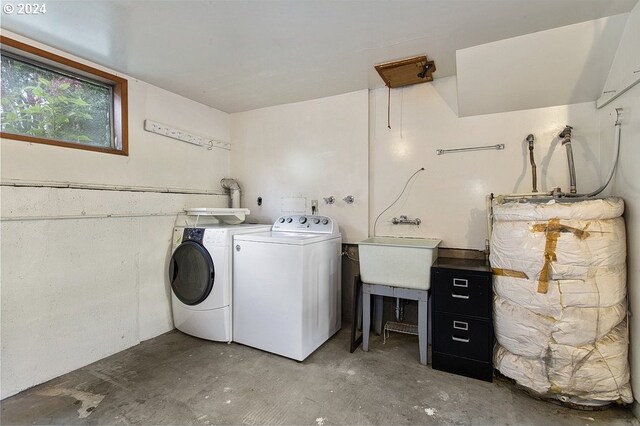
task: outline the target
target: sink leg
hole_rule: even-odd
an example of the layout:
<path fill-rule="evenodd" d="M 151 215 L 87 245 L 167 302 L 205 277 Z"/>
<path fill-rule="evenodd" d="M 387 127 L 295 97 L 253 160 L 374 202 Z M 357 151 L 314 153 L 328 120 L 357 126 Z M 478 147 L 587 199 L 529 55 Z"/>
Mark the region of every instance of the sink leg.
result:
<path fill-rule="evenodd" d="M 362 307 L 363 319 L 362 328 L 363 338 L 362 345 L 363 351 L 368 351 L 369 341 L 369 336 L 371 324 L 371 297 L 370 293 L 366 292 L 363 284 L 362 299 Z"/>
<path fill-rule="evenodd" d="M 375 295 L 374 298 L 374 331 L 376 335 L 380 335 L 382 332 L 383 307 L 383 296 Z"/>
<path fill-rule="evenodd" d="M 418 333 L 419 341 L 420 363 L 424 365 L 428 365 L 428 346 L 427 348 L 428 340 L 428 304 L 427 300 L 418 300 Z"/>

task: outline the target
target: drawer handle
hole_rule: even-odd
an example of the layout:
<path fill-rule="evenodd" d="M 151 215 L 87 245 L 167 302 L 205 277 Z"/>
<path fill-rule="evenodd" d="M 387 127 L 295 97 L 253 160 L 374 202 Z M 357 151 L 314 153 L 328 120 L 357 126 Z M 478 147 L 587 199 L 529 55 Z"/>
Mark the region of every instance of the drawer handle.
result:
<path fill-rule="evenodd" d="M 454 298 L 463 299 L 469 299 L 469 295 L 463 295 L 453 293 L 450 295 Z"/>
<path fill-rule="evenodd" d="M 467 322 L 457 321 L 454 320 L 453 323 L 453 328 L 456 329 L 466 331 L 468 331 L 468 324 Z"/>
<path fill-rule="evenodd" d="M 468 280 L 466 279 L 454 278 L 453 281 L 453 286 L 456 287 L 462 287 L 467 288 L 468 286 Z"/>
<path fill-rule="evenodd" d="M 470 339 L 468 338 L 461 338 L 454 336 L 452 336 L 452 340 L 459 342 L 465 343 L 469 343 Z"/>

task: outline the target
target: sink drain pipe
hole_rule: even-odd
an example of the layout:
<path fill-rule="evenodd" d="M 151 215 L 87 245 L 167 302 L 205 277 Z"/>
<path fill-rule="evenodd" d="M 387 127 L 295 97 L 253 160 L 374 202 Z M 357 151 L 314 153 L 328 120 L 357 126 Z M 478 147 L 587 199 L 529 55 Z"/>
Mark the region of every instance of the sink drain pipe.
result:
<path fill-rule="evenodd" d="M 223 178 L 220 182 L 223 189 L 228 189 L 230 192 L 231 208 L 240 208 L 240 187 L 238 183 L 235 179 L 229 178 Z"/>

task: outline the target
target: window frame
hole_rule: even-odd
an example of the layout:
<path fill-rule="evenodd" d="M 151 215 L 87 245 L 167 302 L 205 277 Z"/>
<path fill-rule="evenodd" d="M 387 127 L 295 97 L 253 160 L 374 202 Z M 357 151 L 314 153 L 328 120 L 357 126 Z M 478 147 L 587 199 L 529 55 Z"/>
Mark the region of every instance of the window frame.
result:
<path fill-rule="evenodd" d="M 5 36 L 0 35 L 0 46 L 2 50 L 26 61 L 35 62 L 45 67 L 51 67 L 52 71 L 67 73 L 82 78 L 104 83 L 112 87 L 112 127 L 113 137 L 120 142 L 120 148 L 108 148 L 86 145 L 59 140 L 43 138 L 34 136 L 17 134 L 0 131 L 0 138 L 20 141 L 30 143 L 36 143 L 119 155 L 128 156 L 128 83 L 126 79 L 41 49 Z"/>

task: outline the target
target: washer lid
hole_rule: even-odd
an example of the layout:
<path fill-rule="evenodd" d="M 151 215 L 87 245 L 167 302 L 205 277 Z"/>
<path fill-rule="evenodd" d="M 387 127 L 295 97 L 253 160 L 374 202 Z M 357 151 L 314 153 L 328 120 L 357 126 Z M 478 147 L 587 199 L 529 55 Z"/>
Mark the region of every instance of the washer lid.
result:
<path fill-rule="evenodd" d="M 322 234 L 286 232 L 276 231 L 272 231 L 268 232 L 256 233 L 238 235 L 234 236 L 234 242 L 245 241 L 261 242 L 278 244 L 301 245 L 310 244 L 333 239 L 340 238 L 340 234 Z"/>

